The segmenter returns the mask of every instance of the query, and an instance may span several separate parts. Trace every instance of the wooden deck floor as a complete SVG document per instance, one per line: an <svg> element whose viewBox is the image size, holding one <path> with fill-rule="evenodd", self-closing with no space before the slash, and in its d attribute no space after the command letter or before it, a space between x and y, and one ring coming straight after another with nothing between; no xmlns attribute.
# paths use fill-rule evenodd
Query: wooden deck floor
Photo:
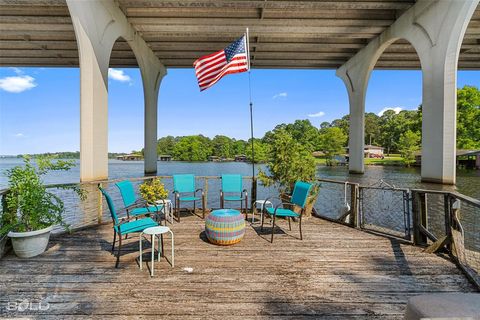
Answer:
<svg viewBox="0 0 480 320"><path fill-rule="evenodd" d="M147 267L140 271L135 260L138 256L138 237L127 241L129 252L122 256L119 270L114 268L114 258L109 251L112 239L111 225L104 225L52 238L49 250L40 256L23 261L11 254L0 260L0 311L3 316L46 318L90 317L123 319L134 318L229 319L306 318L351 319L401 319L409 297L424 293L453 291L466 292L475 290L452 263L441 257L422 253L421 249L392 240L314 218L305 223L303 242L295 238L298 234L297 223L292 226L293 231L289 232L285 222L279 224L288 234L277 234L273 244L267 241L269 235L259 233L259 227L248 225L245 239L239 244L229 247L221 247L209 244L203 239L203 219L191 216L172 226L175 234L176 266L172 269L165 259L155 265L155 277L150 279ZM15 301L19 303L25 299L33 303L42 302L42 310L13 311Z"/></svg>

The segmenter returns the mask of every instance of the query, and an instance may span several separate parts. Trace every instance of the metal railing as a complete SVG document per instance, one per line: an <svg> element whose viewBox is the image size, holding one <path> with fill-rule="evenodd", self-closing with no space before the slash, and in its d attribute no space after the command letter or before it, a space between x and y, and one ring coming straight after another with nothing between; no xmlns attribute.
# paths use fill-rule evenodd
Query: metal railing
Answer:
<svg viewBox="0 0 480 320"><path fill-rule="evenodd" d="M371 186L363 186L356 183L326 179L316 179L320 187L314 206L314 214L318 217L367 231L404 239L415 245L427 247L426 252L445 251L451 258L480 289L480 201L456 192L398 188L389 185ZM66 209L64 215L65 220L73 230L110 221L110 215L97 186L102 185L112 197L116 208L123 209L123 204L119 193L114 184L122 179L77 184L87 191L87 201L81 201L75 192L61 188L66 185L48 185L52 190L64 200ZM196 188L203 188L206 195L207 209L219 208L219 193L221 186L221 176L196 176ZM278 195L278 190L273 187L266 187L246 175L243 182L246 189L250 191L254 187L257 192L248 192L252 202L256 199L250 196L256 194L259 200ZM173 176L158 176L168 190L173 191ZM128 178L136 185L155 177ZM0 190L0 201L4 196L8 190ZM53 232L61 232L62 228L56 227ZM0 215L4 212L0 205Z"/></svg>

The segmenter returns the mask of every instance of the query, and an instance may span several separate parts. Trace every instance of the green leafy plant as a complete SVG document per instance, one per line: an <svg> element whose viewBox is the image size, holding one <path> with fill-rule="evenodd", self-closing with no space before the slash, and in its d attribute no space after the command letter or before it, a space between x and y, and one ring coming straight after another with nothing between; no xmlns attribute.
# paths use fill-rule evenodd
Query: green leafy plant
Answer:
<svg viewBox="0 0 480 320"><path fill-rule="evenodd" d="M168 198L168 192L169 192L159 178L155 178L145 182L139 186L139 190L142 197L144 199L149 203L154 203L159 200Z"/></svg>
<svg viewBox="0 0 480 320"><path fill-rule="evenodd" d="M266 186L277 185L281 193L287 193L291 192L296 181L302 181L311 182L315 180L316 169L315 160L310 151L297 141L285 129L280 129L272 134L272 142L269 162L267 164L268 173L260 170L259 177L260 181Z"/></svg>
<svg viewBox="0 0 480 320"><path fill-rule="evenodd" d="M68 229L68 225L63 220L62 214L64 211L64 202L47 188L41 177L50 171L67 171L75 165L74 160L60 160L54 161L53 156L43 156L36 159L36 167L32 162L30 156L24 156L24 166L17 166L11 169L6 170L6 175L8 178L9 184L7 193L4 197L3 206L3 213L1 219L1 231L8 231L24 232L38 230L48 227L52 225L59 224ZM80 199L83 200L87 197L85 191L76 185L67 185L58 187L65 190L69 189L73 190L78 194Z"/></svg>

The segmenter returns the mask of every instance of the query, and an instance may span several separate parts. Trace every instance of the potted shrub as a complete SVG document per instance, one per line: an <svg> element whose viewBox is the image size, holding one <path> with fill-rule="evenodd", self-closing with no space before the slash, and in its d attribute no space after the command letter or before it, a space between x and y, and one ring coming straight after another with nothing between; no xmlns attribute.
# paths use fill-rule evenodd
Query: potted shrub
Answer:
<svg viewBox="0 0 480 320"><path fill-rule="evenodd" d="M156 204L158 201L163 200L168 198L168 191L163 184L159 178L155 178L146 181L139 186L139 190L142 197L147 203L152 204Z"/></svg>
<svg viewBox="0 0 480 320"><path fill-rule="evenodd" d="M48 243L51 231L54 225L61 225L66 228L69 227L63 222L62 214L64 211L64 203L58 196L48 191L41 177L49 171L68 170L76 164L72 161L58 160L54 162L52 157L39 157L37 160L37 165L32 164L30 157L26 156L24 159L24 165L15 167L6 171L9 183L9 189L5 197L5 204L2 219L4 228L8 228L10 230L8 234L12 241L12 245L16 255L23 258L32 257L42 253L46 250ZM82 189L77 186L66 186L62 189L71 189L75 190L81 199L85 199L85 195Z"/></svg>
<svg viewBox="0 0 480 320"><path fill-rule="evenodd" d="M163 205L163 211L165 215L165 222L167 219L167 214L172 214L171 207L171 203L164 200L168 199L168 192L169 192L159 178L155 178L146 181L139 186L139 190L142 197L148 204L153 205L159 205L159 204Z"/></svg>
<svg viewBox="0 0 480 320"><path fill-rule="evenodd" d="M284 129L280 129L275 132L271 138L272 146L269 162L267 164L268 174L261 170L259 174L259 179L264 185L269 186L275 185L280 190L280 197L284 202L288 202L293 191L294 185L296 181L315 182L316 169L315 160L311 153L302 145L298 142ZM305 217L311 216L312 209L318 195L319 186L315 184L308 199L305 213Z"/></svg>

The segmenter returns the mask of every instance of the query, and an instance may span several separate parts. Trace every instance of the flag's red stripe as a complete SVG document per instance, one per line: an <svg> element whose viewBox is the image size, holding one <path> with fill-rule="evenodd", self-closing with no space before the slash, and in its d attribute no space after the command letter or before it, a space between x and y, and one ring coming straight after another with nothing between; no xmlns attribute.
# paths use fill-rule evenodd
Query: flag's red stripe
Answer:
<svg viewBox="0 0 480 320"><path fill-rule="evenodd" d="M242 70L246 68L246 65L239 65L235 64L226 68L220 73L210 79L205 81L199 82L199 86L204 86L209 84L213 82L214 84L226 74L231 71L242 72L237 70Z"/></svg>
<svg viewBox="0 0 480 320"><path fill-rule="evenodd" d="M224 50L221 50L214 53L201 57L194 62L193 64L194 66L205 61L211 60L214 56L218 55L223 53L224 55Z"/></svg>
<svg viewBox="0 0 480 320"><path fill-rule="evenodd" d="M224 68L226 68L232 65L242 65L246 64L246 58L242 56L237 56L233 58L229 63L222 66ZM199 77L197 76L198 77L198 81L199 83L205 81L206 79L210 79L214 77L215 75L219 73L218 68L215 68L217 69L208 72L208 74L206 73Z"/></svg>
<svg viewBox="0 0 480 320"><path fill-rule="evenodd" d="M209 71L200 77L198 77L198 82L200 83L211 78L215 76L223 70L226 65L226 64L222 65L219 65L217 68L209 70Z"/></svg>
<svg viewBox="0 0 480 320"><path fill-rule="evenodd" d="M231 74L244 72L248 71L248 70L247 66L246 68L238 70L232 70L225 73L223 74L226 75ZM222 78L219 78L205 86L200 86L201 91L202 91L210 87L220 80Z"/></svg>
<svg viewBox="0 0 480 320"><path fill-rule="evenodd" d="M213 67L198 74L197 75L198 81L204 80L206 78L210 78L213 73L218 73L218 70L222 68L224 68L230 65L234 64L238 61L247 59L246 58L241 56L236 56L227 64L219 64Z"/></svg>
<svg viewBox="0 0 480 320"><path fill-rule="evenodd" d="M206 63L203 63L199 65L195 66L196 73L201 73L201 71L202 71L216 65L217 64L225 64L226 62L226 57L223 53L223 55L217 57L213 60L210 61Z"/></svg>
<svg viewBox="0 0 480 320"><path fill-rule="evenodd" d="M222 70L223 71L210 79L205 81L199 82L199 86L203 87L204 86L212 84L210 83L215 83L219 80L226 74L228 74L234 72L234 73L238 72L242 72L244 71L242 70L247 68L246 65L239 65L241 66L234 65L236 66L231 66Z"/></svg>
<svg viewBox="0 0 480 320"><path fill-rule="evenodd" d="M231 67L241 67L247 65L247 61L246 61L245 57L239 56L241 57L235 57L235 58L231 60L231 62L224 67L224 70L223 70L218 74L215 75L213 74L207 77L202 79L198 79L199 85L201 85L208 80L210 80L214 79L218 77L222 77L224 73L224 71Z"/></svg>
<svg viewBox="0 0 480 320"><path fill-rule="evenodd" d="M197 70L196 73L197 78L199 78L212 71L213 70L220 68L226 65L227 63L225 59L207 68L205 68L202 70Z"/></svg>

